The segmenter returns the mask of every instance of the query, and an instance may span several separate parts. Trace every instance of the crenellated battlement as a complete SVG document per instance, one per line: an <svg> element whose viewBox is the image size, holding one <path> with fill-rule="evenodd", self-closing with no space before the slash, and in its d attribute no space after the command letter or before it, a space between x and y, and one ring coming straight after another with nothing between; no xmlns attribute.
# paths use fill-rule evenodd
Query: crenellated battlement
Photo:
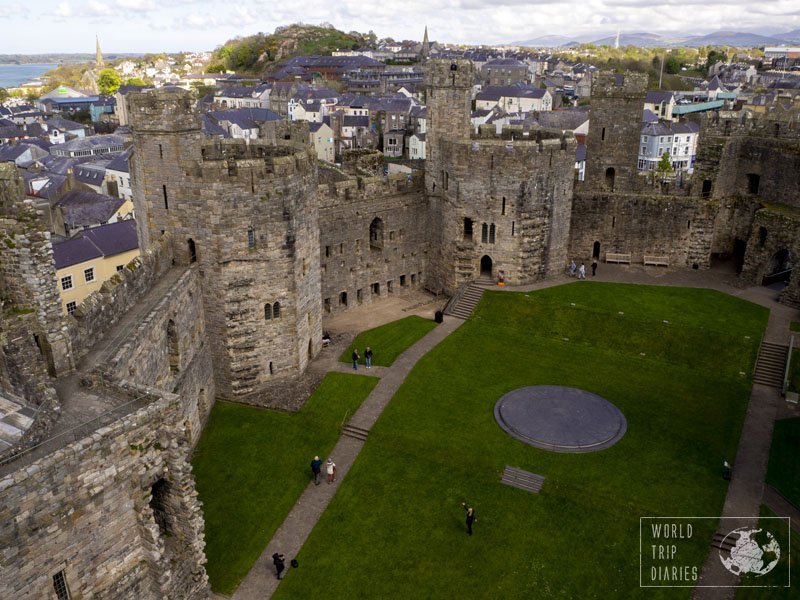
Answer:
<svg viewBox="0 0 800 600"><path fill-rule="evenodd" d="M320 209L325 209L367 201L374 202L379 202L388 197L409 193L421 193L425 187L422 173L416 172L411 176L403 174L392 174L385 177L352 177L347 180L318 185L318 197L320 204Z"/></svg>
<svg viewBox="0 0 800 600"><path fill-rule="evenodd" d="M426 88L471 88L473 84L476 70L471 60L465 59L435 59L427 62L425 66L425 71L424 80Z"/></svg>
<svg viewBox="0 0 800 600"><path fill-rule="evenodd" d="M648 77L646 73L628 72L622 73L604 72L600 72L593 75L592 80L591 97L593 100L597 98L625 98L632 99L645 98L648 84Z"/></svg>
<svg viewBox="0 0 800 600"><path fill-rule="evenodd" d="M710 137L728 137L743 136L757 138L766 138L796 142L800 139L800 109L790 109L786 110L776 107L766 113L762 114L753 113L749 111L723 111L707 113L701 117L702 139L703 135Z"/></svg>
<svg viewBox="0 0 800 600"><path fill-rule="evenodd" d="M182 131L201 130L201 123L199 114L195 109L195 99L191 92L184 90L162 88L138 92L133 92L127 95L126 99L130 125L134 131L145 132L152 134L167 133L173 133Z"/></svg>

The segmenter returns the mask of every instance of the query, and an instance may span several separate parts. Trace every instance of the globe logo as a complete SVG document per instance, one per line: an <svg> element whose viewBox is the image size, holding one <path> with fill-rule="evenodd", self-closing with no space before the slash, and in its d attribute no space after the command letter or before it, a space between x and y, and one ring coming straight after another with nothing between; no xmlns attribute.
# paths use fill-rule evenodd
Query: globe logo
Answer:
<svg viewBox="0 0 800 600"><path fill-rule="evenodd" d="M720 552L720 558L725 568L735 575L739 576L751 573L756 576L763 576L770 572L776 565L780 558L780 547L777 541L770 532L759 529L738 528L727 534L721 545L726 546L726 542L732 543L738 534L738 538L730 549L729 557ZM765 536L766 541L758 541L755 536L763 532L762 540Z"/></svg>

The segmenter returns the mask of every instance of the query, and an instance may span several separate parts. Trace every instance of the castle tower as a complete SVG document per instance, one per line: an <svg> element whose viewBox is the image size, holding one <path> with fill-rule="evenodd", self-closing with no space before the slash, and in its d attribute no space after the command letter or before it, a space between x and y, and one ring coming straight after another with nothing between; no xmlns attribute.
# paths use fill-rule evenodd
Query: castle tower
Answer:
<svg viewBox="0 0 800 600"><path fill-rule="evenodd" d="M99 38L100 37L96 36L96 66L101 68L104 64L103 58L99 42Z"/></svg>
<svg viewBox="0 0 800 600"><path fill-rule="evenodd" d="M468 141L470 136L471 92L475 77L475 68L471 61L464 59L437 59L426 62L425 83L427 112L426 175L426 191L432 195L441 193L447 186L447 176L440 163L441 158L440 141L445 138L455 140Z"/></svg>
<svg viewBox="0 0 800 600"><path fill-rule="evenodd" d="M587 137L587 160L585 178L585 187L609 191L632 191L638 188L637 162L640 139L643 107L647 88L647 74L627 72L623 74L601 72L593 75L591 96L590 127Z"/></svg>
<svg viewBox="0 0 800 600"><path fill-rule="evenodd" d="M217 396L224 398L238 398L265 392L277 379L297 377L321 348L322 335L316 161L308 145L289 140L291 133L277 136L281 142L230 140L204 141L189 92L154 91L130 94L128 107L136 150L132 164L134 200L139 228L146 246L164 232L171 234L177 263L198 265L203 280L205 320L212 348Z"/></svg>

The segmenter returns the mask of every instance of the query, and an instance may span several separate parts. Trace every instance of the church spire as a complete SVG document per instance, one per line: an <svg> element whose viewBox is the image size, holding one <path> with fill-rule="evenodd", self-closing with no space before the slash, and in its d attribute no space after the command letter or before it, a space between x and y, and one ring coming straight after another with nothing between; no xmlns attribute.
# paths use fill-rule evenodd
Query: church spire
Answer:
<svg viewBox="0 0 800 600"><path fill-rule="evenodd" d="M96 66L100 67L104 64L98 36L96 36Z"/></svg>
<svg viewBox="0 0 800 600"><path fill-rule="evenodd" d="M428 35L427 26L425 26L424 35L422 43L422 47L421 52L422 56L426 58L429 56L430 51L430 47Z"/></svg>

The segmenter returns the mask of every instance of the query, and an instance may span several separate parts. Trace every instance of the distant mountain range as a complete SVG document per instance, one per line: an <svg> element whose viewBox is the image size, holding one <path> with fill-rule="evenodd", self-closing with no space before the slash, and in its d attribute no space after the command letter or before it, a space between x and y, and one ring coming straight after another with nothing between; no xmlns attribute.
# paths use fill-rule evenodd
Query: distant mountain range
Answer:
<svg viewBox="0 0 800 600"><path fill-rule="evenodd" d="M692 47L709 45L716 46L734 46L743 47L772 46L800 44L800 28L788 32L766 35L758 33L730 31L721 31L695 36L682 36L644 32L626 33L620 33L619 40L620 46L632 45L642 47L675 47L679 46ZM570 38L562 35L549 35L511 43L511 45L534 47L568 47L586 43L614 46L616 39L616 33L599 37L595 34L589 34Z"/></svg>

